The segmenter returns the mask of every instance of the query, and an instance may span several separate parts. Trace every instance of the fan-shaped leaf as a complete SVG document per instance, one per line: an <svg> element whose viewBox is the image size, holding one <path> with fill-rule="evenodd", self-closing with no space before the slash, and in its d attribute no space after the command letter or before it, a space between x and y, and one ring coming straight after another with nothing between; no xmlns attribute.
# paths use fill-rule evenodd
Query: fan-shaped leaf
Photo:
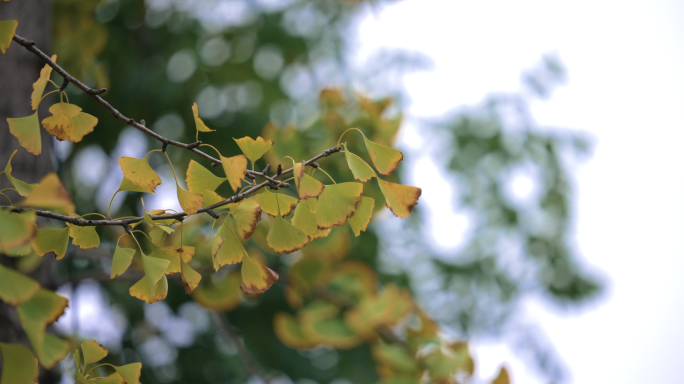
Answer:
<svg viewBox="0 0 684 384"><path fill-rule="evenodd" d="M177 196L180 204L183 209L188 216L196 214L198 209L202 208L203 202L203 196L200 194L191 192L184 189L177 183Z"/></svg>
<svg viewBox="0 0 684 384"><path fill-rule="evenodd" d="M182 282L185 290L188 294L192 293L199 284L202 278L202 276L188 265L185 261L182 260L180 261L181 269Z"/></svg>
<svg viewBox="0 0 684 384"><path fill-rule="evenodd" d="M40 289L30 300L17 307L17 314L41 365L49 370L65 356L69 349L69 343L51 334L45 332L46 326L51 323L57 320L63 313L68 304L67 299L51 291L44 289Z"/></svg>
<svg viewBox="0 0 684 384"><path fill-rule="evenodd" d="M302 230L296 227L281 217L275 217L268 234L267 239L268 244L277 254L284 253L288 254L296 251L304 247L309 240L309 236Z"/></svg>
<svg viewBox="0 0 684 384"><path fill-rule="evenodd" d="M257 225L261 218L262 209L259 205L255 197L254 196L240 202L228 205L231 210L231 214L236 224L239 235L245 240L249 239L256 229Z"/></svg>
<svg viewBox="0 0 684 384"><path fill-rule="evenodd" d="M223 168L233 191L236 192L240 188L242 180L245 178L247 171L247 158L243 155L238 155L228 158L220 156Z"/></svg>
<svg viewBox="0 0 684 384"><path fill-rule="evenodd" d="M331 185L327 185L325 189L319 198L317 210L317 225L319 229L324 229L333 228L343 224L347 219L353 215L362 198L363 188L363 184L354 182L343 183Z"/></svg>
<svg viewBox="0 0 684 384"><path fill-rule="evenodd" d="M122 275L128 268L131 264L133 257L137 250L130 248L124 248L117 245L114 253L112 259L112 265L111 270L110 279L112 279L116 276Z"/></svg>
<svg viewBox="0 0 684 384"><path fill-rule="evenodd" d="M52 71L52 67L50 65L46 64L43 68L40 73L39 79L33 84L33 91L31 95L31 102L32 110L36 110L40 103L46 86L49 80ZM51 59L56 63L57 55L53 55Z"/></svg>
<svg viewBox="0 0 684 384"><path fill-rule="evenodd" d="M355 154L349 151L345 144L345 157L349 168L352 172L355 179L365 182L369 180L373 177L377 177L377 174L375 172L365 161Z"/></svg>
<svg viewBox="0 0 684 384"><path fill-rule="evenodd" d="M154 294L150 293L148 278L145 276L129 289L129 294L132 296L151 304L155 302L163 300L168 295L168 282L166 276L163 276L154 287Z"/></svg>
<svg viewBox="0 0 684 384"><path fill-rule="evenodd" d="M94 363L103 359L109 354L109 351L93 340L89 341L82 341L81 347L84 365Z"/></svg>
<svg viewBox="0 0 684 384"><path fill-rule="evenodd" d="M40 288L40 284L36 281L19 272L4 266L0 264L0 300L14 306L17 306L31 298Z"/></svg>
<svg viewBox="0 0 684 384"><path fill-rule="evenodd" d="M291 221L294 226L300 229L311 238L316 238L320 231L317 226L315 213L318 201L314 198L309 199L303 199L297 206Z"/></svg>
<svg viewBox="0 0 684 384"><path fill-rule="evenodd" d="M218 250L215 254L215 259L217 262L219 268L228 264L236 264L243 261L244 251L242 246L238 238L230 227L222 224L219 228L217 233L217 237L223 238L224 242L217 245L219 246Z"/></svg>
<svg viewBox="0 0 684 384"><path fill-rule="evenodd" d="M256 294L264 292L278 279L279 275L263 264L245 255L241 269L242 283L241 288L245 293Z"/></svg>
<svg viewBox="0 0 684 384"><path fill-rule="evenodd" d="M142 254L143 267L147 281L149 293L151 297L155 295L155 292L157 284L164 276L167 269L171 261L163 259L149 256Z"/></svg>
<svg viewBox="0 0 684 384"><path fill-rule="evenodd" d="M38 110L34 114L20 118L6 118L9 126L10 133L16 137L20 145L29 152L35 155L40 155L42 151L42 145L40 133L40 126L38 118Z"/></svg>
<svg viewBox="0 0 684 384"><path fill-rule="evenodd" d="M199 116L198 111L198 106L196 102L195 102L192 107L193 114L196 127L197 131L204 132L211 132L216 131L207 127L203 121Z"/></svg>
<svg viewBox="0 0 684 384"><path fill-rule="evenodd" d="M205 189L201 194L203 198L203 207L207 207L221 202L227 199L219 195L215 192L211 190L207 189Z"/></svg>
<svg viewBox="0 0 684 384"><path fill-rule="evenodd" d="M80 226L69 223L67 223L69 230L69 235L73 238L72 243L78 246L83 249L95 248L99 247L100 243L100 239L95 226Z"/></svg>
<svg viewBox="0 0 684 384"><path fill-rule="evenodd" d="M100 379L99 379L95 382L98 384L126 384L123 378L119 373L115 372L104 378Z"/></svg>
<svg viewBox="0 0 684 384"><path fill-rule="evenodd" d="M386 199L386 206L397 216L401 218L405 218L409 216L414 206L418 204L418 200L422 192L420 188L389 182L377 178L380 188Z"/></svg>
<svg viewBox="0 0 684 384"><path fill-rule="evenodd" d="M21 204L21 205L48 209L63 213L71 213L76 209L69 194L64 187L56 173L49 173L42 178L38 184L34 186L33 190L25 200Z"/></svg>
<svg viewBox="0 0 684 384"><path fill-rule="evenodd" d="M33 185L24 182L20 180L16 179L11 175L12 171L11 161L18 151L16 148L9 159L5 169L3 172L7 177L13 186L21 196L27 196L31 193L33 189Z"/></svg>
<svg viewBox="0 0 684 384"><path fill-rule="evenodd" d="M144 158L140 159L129 157L120 157L118 161L126 179L127 179L132 183L148 191L154 192L157 186L162 183L161 179L153 169L149 165L148 160L149 152Z"/></svg>
<svg viewBox="0 0 684 384"><path fill-rule="evenodd" d="M372 216L375 203L373 199L369 197L363 196L361 202L357 208L354 215L348 219L348 221L352 230L357 237L359 236L361 231L365 231L366 230Z"/></svg>
<svg viewBox="0 0 684 384"><path fill-rule="evenodd" d="M0 343L0 357L3 363L2 368L2 375L0 379L0 383L25 384L34 384L37 382L39 373L37 360L28 348L19 344ZM0 21L0 29L2 23Z"/></svg>
<svg viewBox="0 0 684 384"><path fill-rule="evenodd" d="M240 287L242 279L239 271L233 270L228 273L219 281L215 282L213 279L195 289L192 293L193 300L203 307L212 311L221 312L229 311L239 306L241 302L241 294Z"/></svg>
<svg viewBox="0 0 684 384"><path fill-rule="evenodd" d="M97 118L89 114L82 112L82 109L76 105L60 102L51 106L49 110L53 115L42 120L43 126L48 132L52 136L61 141L80 142L84 136L93 131L98 122Z"/></svg>
<svg viewBox="0 0 684 384"><path fill-rule="evenodd" d="M250 137L246 137L239 139L234 139L242 151L251 162L254 163L262 157L264 153L269 150L274 143L270 140L265 140L260 136L255 140Z"/></svg>
<svg viewBox="0 0 684 384"><path fill-rule="evenodd" d="M188 167L185 180L189 191L202 194L206 188L214 192L226 179L217 176L209 170L193 160L191 160Z"/></svg>
<svg viewBox="0 0 684 384"><path fill-rule="evenodd" d="M20 214L11 212L4 209L0 209L0 250L8 251L12 249L24 246L30 243L37 231L35 223L35 212L31 211L23 212Z"/></svg>
<svg viewBox="0 0 684 384"><path fill-rule="evenodd" d="M139 380L141 373L142 364L138 362L139 363L133 363L122 366L113 366L117 373L121 375L127 384L140 384Z"/></svg>
<svg viewBox="0 0 684 384"><path fill-rule="evenodd" d="M303 162L294 165L294 176L296 185L300 199L306 199L310 198L317 197L323 192L325 185L316 179L311 176L304 173L305 166Z"/></svg>
<svg viewBox="0 0 684 384"><path fill-rule="evenodd" d="M43 256L49 252L54 252L57 260L61 260L65 255L67 249L69 236L69 227L65 227L60 229L54 229L44 228L38 229L36 235L31 242L31 246L38 256Z"/></svg>
<svg viewBox="0 0 684 384"><path fill-rule="evenodd" d="M403 154L398 150L375 143L369 140L364 135L364 140L368 151L372 161L379 172L384 175L391 175L397 168L403 159Z"/></svg>
<svg viewBox="0 0 684 384"><path fill-rule="evenodd" d="M191 246L170 246L166 247L155 247L149 256L167 260L171 263L166 267L165 275L169 275L181 272L181 258L186 263L193 259L195 248Z"/></svg>
<svg viewBox="0 0 684 384"><path fill-rule="evenodd" d="M280 211L280 216L287 216L296 206L299 201L295 198L284 194L272 193L268 190L264 190L263 193L256 195L256 201L264 212L271 216L278 216Z"/></svg>
<svg viewBox="0 0 684 384"><path fill-rule="evenodd" d="M0 50L4 55L7 49L9 48L13 40L18 23L18 20L4 20L0 22ZM2 383L5 383L4 379Z"/></svg>
<svg viewBox="0 0 684 384"><path fill-rule="evenodd" d="M146 193L156 193L154 189L150 189L144 188L134 184L124 177L123 177L118 190L117 191L117 192L122 191L141 192Z"/></svg>

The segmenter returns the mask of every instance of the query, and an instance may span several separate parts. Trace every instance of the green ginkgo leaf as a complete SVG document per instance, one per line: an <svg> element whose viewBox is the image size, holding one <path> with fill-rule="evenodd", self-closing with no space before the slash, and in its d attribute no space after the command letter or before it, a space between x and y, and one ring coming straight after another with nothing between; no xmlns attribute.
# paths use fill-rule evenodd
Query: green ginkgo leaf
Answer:
<svg viewBox="0 0 684 384"><path fill-rule="evenodd" d="M0 50L4 55L7 49L9 48L13 40L18 23L18 20L4 20L0 22ZM4 380L2 383L5 384Z"/></svg>
<svg viewBox="0 0 684 384"><path fill-rule="evenodd" d="M33 189L33 185L24 182L13 177L12 176L12 170L11 161L18 151L16 148L9 159L5 169L3 172L6 175L10 182L20 195L26 197L31 193Z"/></svg>
<svg viewBox="0 0 684 384"><path fill-rule="evenodd" d="M188 191L184 189L177 183L177 197L180 204L184 211L188 216L196 214L198 210L202 207L203 203L203 197L201 194Z"/></svg>
<svg viewBox="0 0 684 384"><path fill-rule="evenodd" d="M82 341L81 347L84 365L94 363L103 359L109 354L109 351L93 340L89 341Z"/></svg>
<svg viewBox="0 0 684 384"><path fill-rule="evenodd" d="M17 306L31 298L40 288L40 284L35 280L21 273L0 264L0 300L13 306Z"/></svg>
<svg viewBox="0 0 684 384"><path fill-rule="evenodd" d="M318 202L315 198L301 200L296 208L291 221L294 226L300 229L309 236L311 240L327 236L330 230L321 230L317 228L316 213Z"/></svg>
<svg viewBox="0 0 684 384"><path fill-rule="evenodd" d="M348 166L352 173L355 179L365 182L369 180L373 177L377 177L377 174L375 172L365 161L355 154L349 151L345 144L345 156Z"/></svg>
<svg viewBox="0 0 684 384"><path fill-rule="evenodd" d="M52 172L44 176L33 188L30 194L20 204L24 206L44 208L63 213L70 214L74 212L75 207L68 192L66 190L56 173Z"/></svg>
<svg viewBox="0 0 684 384"><path fill-rule="evenodd" d="M277 281L279 275L265 265L257 261L250 257L245 255L242 265L241 272L242 280L241 289L245 292L251 294L256 294L264 292L269 289L271 285Z"/></svg>
<svg viewBox="0 0 684 384"><path fill-rule="evenodd" d="M122 366L114 366L114 368L123 378L127 384L140 384L140 380L142 364L138 362L137 363L133 363Z"/></svg>
<svg viewBox="0 0 684 384"><path fill-rule="evenodd" d="M211 132L216 131L207 127L203 121L199 116L198 107L197 103L195 102L192 107L193 114L196 127L196 130L202 132Z"/></svg>
<svg viewBox="0 0 684 384"><path fill-rule="evenodd" d="M126 383L121 375L116 372L115 372L104 378L96 380L96 384L126 384Z"/></svg>
<svg viewBox="0 0 684 384"><path fill-rule="evenodd" d="M68 226L60 229L56 229L44 228L38 229L36 235L31 242L31 246L38 256L43 256L49 252L54 252L57 260L61 260L65 255L67 249L70 229Z"/></svg>
<svg viewBox="0 0 684 384"><path fill-rule="evenodd" d="M281 217L275 217L273 221L267 237L267 244L278 254L282 253L289 254L303 248L310 239L308 235L302 230L296 227Z"/></svg>
<svg viewBox="0 0 684 384"><path fill-rule="evenodd" d="M202 278L202 276L188 265L185 261L181 260L180 262L181 268L181 272L182 282L185 290L188 294L192 293L199 284Z"/></svg>
<svg viewBox="0 0 684 384"><path fill-rule="evenodd" d="M0 357L2 360L2 375L0 378L0 383L25 384L34 384L37 382L39 373L37 360L28 348L22 345L5 343L0 342Z"/></svg>
<svg viewBox="0 0 684 384"><path fill-rule="evenodd" d="M5 209L0 209L0 251L7 251L24 246L30 243L37 231L35 223L36 216L34 211L27 211L20 214L9 211Z"/></svg>
<svg viewBox="0 0 684 384"><path fill-rule="evenodd" d="M374 199L369 197L363 196L361 202L357 208L354 215L348 219L348 221L352 230L357 237L359 236L361 231L365 231L367 227L370 222L372 216L375 203Z"/></svg>
<svg viewBox="0 0 684 384"><path fill-rule="evenodd" d="M168 267L171 261L163 259L142 254L143 267L147 280L149 295L154 296L155 295L157 283L163 278Z"/></svg>
<svg viewBox="0 0 684 384"><path fill-rule="evenodd" d="M323 192L325 185L311 176L304 173L304 162L300 163L296 163L294 166L294 177L298 193L300 199L305 199L317 197Z"/></svg>
<svg viewBox="0 0 684 384"><path fill-rule="evenodd" d="M247 158L243 155L237 155L228 158L226 157L220 156L221 162L225 173L230 185L235 193L240 187L246 175L247 171Z"/></svg>
<svg viewBox="0 0 684 384"><path fill-rule="evenodd" d="M116 276L120 276L127 270L131 263L136 252L136 250L131 248L126 248L120 247L117 243L112 259L112 265L111 270L110 279L112 279Z"/></svg>
<svg viewBox="0 0 684 384"><path fill-rule="evenodd" d="M422 192L420 188L389 182L377 178L380 188L386 199L386 206L397 216L401 218L405 218L409 216L414 206L418 204L418 200Z"/></svg>
<svg viewBox="0 0 684 384"><path fill-rule="evenodd" d="M287 216L296 206L299 201L295 198L284 194L272 193L267 190L262 190L264 191L256 196L256 200L262 211L271 216L282 216Z"/></svg>
<svg viewBox="0 0 684 384"><path fill-rule="evenodd" d="M99 247L100 243L100 239L95 226L80 226L69 223L67 223L69 230L69 235L73 238L72 243L78 246L83 249L95 248Z"/></svg>
<svg viewBox="0 0 684 384"><path fill-rule="evenodd" d="M63 314L65 309L68 305L68 301L66 298L46 289L40 289L31 299L17 307L17 314L40 363L45 368L50 369L58 362L63 359L69 350L69 343L49 333L44 332L47 326L55 321Z"/></svg>
<svg viewBox="0 0 684 384"><path fill-rule="evenodd" d="M166 247L155 247L149 256L167 260L171 263L166 267L165 275L169 275L181 272L181 259L187 263L193 258L195 252L195 248L191 246L170 246Z"/></svg>
<svg viewBox="0 0 684 384"><path fill-rule="evenodd" d="M129 180L131 183L143 188L145 190L154 192L157 186L161 184L162 182L160 178L154 170L149 165L148 160L149 152L144 158L139 159L131 157L120 157L118 161L123 172L125 178Z"/></svg>
<svg viewBox="0 0 684 384"><path fill-rule="evenodd" d="M372 161L379 172L384 175L391 175L396 170L403 159L403 154L398 150L375 143L367 139L364 134L365 144Z"/></svg>
<svg viewBox="0 0 684 384"><path fill-rule="evenodd" d="M146 302L149 304L163 300L168 295L168 282L166 276L162 276L162 277L155 286L153 295L150 291L147 275L145 276L129 289L130 295Z"/></svg>
<svg viewBox="0 0 684 384"><path fill-rule="evenodd" d="M220 245L214 259L216 260L219 268L225 265L241 263L244 256L244 250L238 238L231 228L221 223L217 233L217 237L223 238L224 242Z"/></svg>
<svg viewBox="0 0 684 384"><path fill-rule="evenodd" d="M346 220L354 214L362 199L363 188L363 184L354 182L327 185L319 198L317 210L316 214L317 218L317 225L319 229L327 229L336 227L343 224Z"/></svg>
<svg viewBox="0 0 684 384"><path fill-rule="evenodd" d="M274 143L270 140L265 140L260 136L255 140L250 137L246 137L239 139L234 139L242 151L246 156L253 164L263 156L266 151L268 151Z"/></svg>
<svg viewBox="0 0 684 384"><path fill-rule="evenodd" d="M229 205L231 215L235 221L237 228L238 234L245 240L249 239L256 229L257 228L257 224L261 219L262 208L259 205L255 197L254 196L240 202Z"/></svg>
<svg viewBox="0 0 684 384"><path fill-rule="evenodd" d="M46 64L43 68L40 73L39 79L33 84L33 91L31 95L31 102L32 110L36 110L41 102L44 91L46 86L49 81L52 70L52 68L50 65ZM51 59L56 63L57 55L53 55Z"/></svg>
<svg viewBox="0 0 684 384"><path fill-rule="evenodd" d="M9 125L10 133L16 137L20 145L29 152L35 155L40 155L42 151L42 145L40 133L40 127L38 117L38 110L31 115L20 118L8 118L6 119Z"/></svg>
<svg viewBox="0 0 684 384"><path fill-rule="evenodd" d="M226 274L221 279L217 281L213 278L201 285L192 292L192 297L195 302L204 308L217 312L223 312L231 310L239 306L241 302L242 295L240 289L242 279L239 271L233 270Z"/></svg>
<svg viewBox="0 0 684 384"><path fill-rule="evenodd" d="M189 191L202 194L206 188L214 192L226 179L217 176L197 162L193 160L191 160L188 167L185 180Z"/></svg>

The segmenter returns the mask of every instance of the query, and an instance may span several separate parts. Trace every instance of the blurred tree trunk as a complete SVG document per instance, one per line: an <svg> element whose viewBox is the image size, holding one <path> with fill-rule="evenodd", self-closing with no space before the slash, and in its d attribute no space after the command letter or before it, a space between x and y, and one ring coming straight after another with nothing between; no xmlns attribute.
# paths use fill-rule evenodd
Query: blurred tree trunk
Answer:
<svg viewBox="0 0 684 384"><path fill-rule="evenodd" d="M42 154L36 157L20 147L16 139L9 131L6 119L10 117L23 117L32 114L30 102L33 82L38 78L40 70L44 65L42 61L19 45L14 42L4 55L0 55L0 168L4 168L11 154L16 149L20 149L12 162L13 169L12 176L29 183L38 182L46 173L54 171L52 138L42 129ZM50 53L51 29L51 2L47 0L12 0L0 3L0 13L2 20L18 20L17 34L28 39L36 42L36 46L46 53ZM14 308L0 301L0 341L30 345L20 324ZM41 266L31 274L44 287L55 290L54 265L54 256L46 256ZM39 383L50 383L57 382L58 378L50 372L41 371ZM0 263L7 266L14 266L16 259L0 255ZM11 187L6 177L0 177L0 189ZM43 103L39 113L41 119L47 115L47 103ZM10 198L15 202L21 199L17 193L10 193ZM6 205L7 201L0 203Z"/></svg>

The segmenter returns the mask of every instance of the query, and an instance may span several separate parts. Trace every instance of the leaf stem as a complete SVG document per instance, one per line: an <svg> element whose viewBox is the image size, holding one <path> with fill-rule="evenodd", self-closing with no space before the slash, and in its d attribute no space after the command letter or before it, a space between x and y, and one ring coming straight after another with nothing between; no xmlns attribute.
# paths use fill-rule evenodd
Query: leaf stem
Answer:
<svg viewBox="0 0 684 384"><path fill-rule="evenodd" d="M81 217L85 217L91 215L96 215L101 217L105 219L106 219L106 216L102 214L98 213L86 213L88 214L81 215Z"/></svg>
<svg viewBox="0 0 684 384"><path fill-rule="evenodd" d="M326 175L327 175L330 180L335 184L337 184L333 178L324 170L323 171L322 167L317 168Z"/></svg>
<svg viewBox="0 0 684 384"><path fill-rule="evenodd" d="M361 131L357 128L349 128L343 132L338 140L337 145L338 148L340 145L341 140L345 134L351 130L355 130L359 132L365 139L365 136L362 131Z"/></svg>
<svg viewBox="0 0 684 384"><path fill-rule="evenodd" d="M7 195L1 192L0 193L1 195L5 196L5 197L9 202L11 206L13 206L13 202L11 200Z"/></svg>
<svg viewBox="0 0 684 384"><path fill-rule="evenodd" d="M178 182L177 176L173 165L167 153L165 152L163 152L169 163L173 172L175 181L176 181L176 184L179 185Z"/></svg>

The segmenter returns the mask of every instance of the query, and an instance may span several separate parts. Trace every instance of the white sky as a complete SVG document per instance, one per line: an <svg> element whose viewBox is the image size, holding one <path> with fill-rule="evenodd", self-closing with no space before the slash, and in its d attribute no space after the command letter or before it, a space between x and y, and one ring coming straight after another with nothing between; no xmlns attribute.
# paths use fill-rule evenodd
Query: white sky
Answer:
<svg viewBox="0 0 684 384"><path fill-rule="evenodd" d="M684 124L684 1L459 1L416 0L400 2L368 13L356 30L354 56L359 64L382 47L426 53L433 61L433 69L405 76L403 84L411 99L408 112L412 117L435 117L463 105L478 103L491 91L518 91L521 72L535 65L544 53L556 52L568 70L568 81L548 101L533 104L533 112L539 124L566 127L589 133L596 139L593 156L575 170L577 201L575 213L577 247L588 264L604 272L608 281L607 300L577 313L556 313L536 300L526 304L526 316L540 324L571 372L572 383L681 383L680 365L684 356L684 154L680 141ZM505 346L493 344L475 348L482 376L492 375L499 362L504 361L513 369L513 383L541 383ZM443 190L424 188L422 202L429 211L452 200ZM403 134L406 147L418 137L418 125L410 123ZM444 214L434 218L433 228L440 228L439 220L449 220ZM454 240L445 240L443 246L454 246ZM451 231L435 234L437 241Z"/></svg>

